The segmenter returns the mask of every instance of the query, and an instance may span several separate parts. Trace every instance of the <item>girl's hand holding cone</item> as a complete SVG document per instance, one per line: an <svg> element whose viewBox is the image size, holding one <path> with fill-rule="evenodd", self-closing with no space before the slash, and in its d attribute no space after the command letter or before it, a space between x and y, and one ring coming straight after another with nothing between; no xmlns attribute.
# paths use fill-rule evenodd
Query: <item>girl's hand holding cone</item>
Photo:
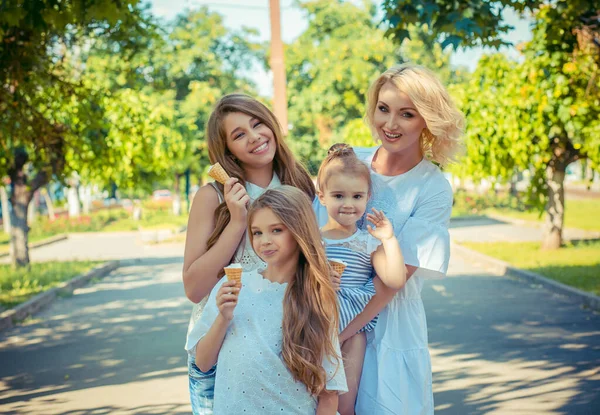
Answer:
<svg viewBox="0 0 600 415"><path fill-rule="evenodd" d="M250 198L247 193L245 188L239 182L237 178L230 178L225 182L224 189L224 195L227 206L231 215L231 221L235 223L243 224L244 229L246 225L247 207L250 201Z"/></svg>
<svg viewBox="0 0 600 415"><path fill-rule="evenodd" d="M234 310L237 304L240 289L237 281L233 280L228 280L221 286L217 294L216 298L217 306L221 315L228 321L232 321L233 317Z"/></svg>

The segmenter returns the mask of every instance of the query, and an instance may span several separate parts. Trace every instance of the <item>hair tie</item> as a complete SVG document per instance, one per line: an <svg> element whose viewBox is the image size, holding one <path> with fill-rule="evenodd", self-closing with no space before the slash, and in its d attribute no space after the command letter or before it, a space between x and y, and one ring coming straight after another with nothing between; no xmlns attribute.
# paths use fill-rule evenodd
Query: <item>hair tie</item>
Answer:
<svg viewBox="0 0 600 415"><path fill-rule="evenodd" d="M355 155L355 154L351 146L345 143L336 143L330 147L327 153L328 156L340 156Z"/></svg>

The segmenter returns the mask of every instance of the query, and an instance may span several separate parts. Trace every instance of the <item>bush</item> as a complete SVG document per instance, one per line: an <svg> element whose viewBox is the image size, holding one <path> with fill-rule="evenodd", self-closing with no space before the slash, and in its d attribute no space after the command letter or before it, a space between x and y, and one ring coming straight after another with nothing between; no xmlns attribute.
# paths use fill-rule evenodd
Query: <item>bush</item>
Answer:
<svg viewBox="0 0 600 415"><path fill-rule="evenodd" d="M483 215L487 209L493 208L500 209L507 209L525 212L533 211L534 207L523 202L526 198L513 195L508 192L498 192L492 191L482 194L467 191L460 189L454 193L453 216Z"/></svg>

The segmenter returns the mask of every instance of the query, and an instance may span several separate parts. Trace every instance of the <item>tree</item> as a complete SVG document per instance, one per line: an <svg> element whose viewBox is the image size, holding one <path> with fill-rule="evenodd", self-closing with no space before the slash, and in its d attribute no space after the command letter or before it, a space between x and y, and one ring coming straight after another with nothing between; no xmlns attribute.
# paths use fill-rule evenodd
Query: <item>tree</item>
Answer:
<svg viewBox="0 0 600 415"><path fill-rule="evenodd" d="M92 8L83 0L47 1L38 0L26 2L8 0L1 3L0 25L0 176L9 175L11 183L10 201L13 207L11 245L14 265L25 266L29 265L27 209L34 192L54 177L63 177L73 171L72 158L102 148L104 121L101 102L105 97L86 83L84 70L74 64L77 53L93 44L92 40L100 38L111 42L116 55L130 51L129 41L133 32L144 33L150 25L146 14L136 0L115 3L111 0L96 0Z"/></svg>
<svg viewBox="0 0 600 415"><path fill-rule="evenodd" d="M205 125L214 104L222 95L236 91L254 94L251 82L241 74L248 71L253 63L263 58L262 46L251 41L252 37L257 32L245 29L234 31L226 30L221 15L209 11L205 6L195 10L186 10L165 26L156 37L141 39L139 43L146 42L141 51L128 60L115 56L110 47L96 48L87 61L90 72L101 81L104 89L114 95L124 93L152 100L154 109L162 108L162 113L168 116L169 122L165 124L163 146L154 147L168 157L168 162L157 170L156 156L150 159L151 165L136 164L136 168L145 172L147 185L156 181L174 183L176 202L180 192L180 180L188 171L200 176L208 162L205 138Z"/></svg>
<svg viewBox="0 0 600 415"><path fill-rule="evenodd" d="M483 58L468 84L458 89L468 119L467 138L467 155L457 167L463 174L478 177L488 176L510 178L516 169L530 169L533 177L529 193L532 200L546 210L546 230L542 246L548 250L561 246L565 204L564 197L564 179L567 166L577 160L586 159L595 170L600 171L600 80L598 76L599 51L593 41L594 35L583 26L557 38L556 19L562 15L553 8L543 7L537 12L532 41L522 47L524 59L522 63L514 62L499 54Z"/></svg>
<svg viewBox="0 0 600 415"><path fill-rule="evenodd" d="M541 5L544 1L536 0L429 0L416 2L411 0L384 0L382 5L384 13L384 22L388 28L387 34L391 36L399 43L410 36L410 26L427 25L431 30L431 40L438 39L444 49L448 46L459 47L469 47L479 45L497 47L508 44L501 36L513 28L502 20L502 12L508 8L521 12L535 9ZM576 0L582 2L586 0Z"/></svg>
<svg viewBox="0 0 600 415"><path fill-rule="evenodd" d="M506 177L517 168L532 168L535 174L530 190L531 198L541 205L546 205L547 223L543 244L544 248L557 248L561 244L564 213L564 177L566 165L585 157L593 168L598 168L598 128L599 102L597 73L600 63L600 27L598 19L600 0L558 0L551 3L535 0L514 1L510 0L429 0L416 4L407 0L387 0L383 5L388 32L398 43L408 36L407 28L412 24L427 24L432 30L432 34L443 46L466 47L475 45L498 46L506 44L500 36L511 28L502 20L502 11L509 7L519 12L532 11L534 20L534 38L523 50L524 63L507 62L500 57L484 59L476 72L468 93L463 91L463 99L468 116L469 156L464 163L472 174L479 175L484 173Z"/></svg>
<svg viewBox="0 0 600 415"><path fill-rule="evenodd" d="M341 141L341 129L350 121L363 116L366 92L370 83L375 76L399 60L398 48L383 36L383 31L377 29L374 16L375 10L374 6L360 7L351 3L332 0L316 0L300 4L308 16L309 25L305 32L294 42L286 48L285 57L288 85L289 120L292 126L289 138L290 143L296 153L309 164L310 170L315 172L327 146L333 141Z"/></svg>

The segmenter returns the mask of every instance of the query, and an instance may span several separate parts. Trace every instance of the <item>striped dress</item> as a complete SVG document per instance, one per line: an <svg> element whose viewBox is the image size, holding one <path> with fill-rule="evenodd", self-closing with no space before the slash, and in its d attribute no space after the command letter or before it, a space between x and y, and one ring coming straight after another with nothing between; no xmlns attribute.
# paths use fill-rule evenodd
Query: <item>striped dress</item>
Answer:
<svg viewBox="0 0 600 415"><path fill-rule="evenodd" d="M373 278L375 274L371 261L371 253L379 246L379 241L363 230L357 230L352 236L338 240L323 238L328 259L336 259L345 262L347 266L342 275L338 295L340 314L339 328L340 332L359 314L363 311L367 304L375 294L375 288L373 282ZM375 328L377 317L360 330L370 332Z"/></svg>

